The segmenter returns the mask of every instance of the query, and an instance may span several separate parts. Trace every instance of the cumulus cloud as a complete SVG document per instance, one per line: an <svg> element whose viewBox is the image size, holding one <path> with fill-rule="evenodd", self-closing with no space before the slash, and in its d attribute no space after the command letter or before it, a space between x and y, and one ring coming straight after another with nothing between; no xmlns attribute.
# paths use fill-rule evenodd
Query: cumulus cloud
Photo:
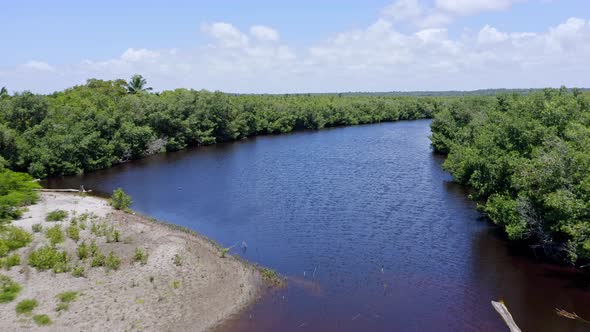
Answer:
<svg viewBox="0 0 590 332"><path fill-rule="evenodd" d="M503 31L492 24L488 24L475 31L467 30L459 36L450 32L447 23L399 26L435 15L439 9L426 7L414 0L403 0L403 5L387 7L373 23L363 28L340 32L304 48L296 50L280 41L279 32L271 27L257 25L241 30L230 23L220 22L202 24L201 31L212 39L212 43L191 49L161 49L129 48L116 57L104 60L87 60L67 65L52 65L39 61L32 61L13 68L0 68L0 80L13 89L47 92L80 83L91 77L107 79L130 77L134 73L142 73L155 89L168 89L180 87L215 89L232 92L263 92L272 93L295 92L418 90L471 89L498 87L537 87L566 85L573 86L589 86L590 67L585 64L590 56L590 22L583 18L571 18L539 32L517 31ZM488 1L487 10L501 9L500 2L493 6Z"/></svg>
<svg viewBox="0 0 590 332"><path fill-rule="evenodd" d="M435 7L452 14L461 15L471 15L486 11L492 11L505 10L511 7L515 3L524 0L436 0Z"/></svg>
<svg viewBox="0 0 590 332"><path fill-rule="evenodd" d="M257 26L252 26L250 29L250 34L257 39L261 41L266 41L275 42L279 40L279 33L275 30L269 27L260 25L255 25Z"/></svg>

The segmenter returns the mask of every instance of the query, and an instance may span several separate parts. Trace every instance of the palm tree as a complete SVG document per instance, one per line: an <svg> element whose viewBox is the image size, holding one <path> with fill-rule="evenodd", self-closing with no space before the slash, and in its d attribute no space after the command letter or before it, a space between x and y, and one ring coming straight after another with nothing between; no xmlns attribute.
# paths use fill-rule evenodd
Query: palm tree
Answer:
<svg viewBox="0 0 590 332"><path fill-rule="evenodd" d="M145 87L147 83L146 79L141 76L142 75L136 74L132 76L130 80L127 84L127 89L128 93L133 94L141 92L145 92L150 91L153 89L150 87Z"/></svg>
<svg viewBox="0 0 590 332"><path fill-rule="evenodd" d="M8 92L6 88L7 87L2 87L0 90L0 98L6 97L8 96Z"/></svg>

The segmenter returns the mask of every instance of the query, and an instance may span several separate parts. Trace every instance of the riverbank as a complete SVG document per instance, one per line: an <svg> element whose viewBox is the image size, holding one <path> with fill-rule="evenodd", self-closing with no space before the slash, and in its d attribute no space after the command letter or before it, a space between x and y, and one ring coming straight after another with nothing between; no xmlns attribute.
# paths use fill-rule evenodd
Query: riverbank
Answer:
<svg viewBox="0 0 590 332"><path fill-rule="evenodd" d="M75 194L57 193L41 193L39 202L31 206L21 219L12 222L34 235L30 245L17 251L21 258L21 264L1 273L10 277L23 287L19 295L13 302L0 304L0 331L24 330L56 330L120 331L129 330L170 331L198 331L211 329L255 300L262 288L262 279L257 269L233 257L224 255L219 247L204 237L188 233L165 224L156 222L142 216L115 210L103 199ZM39 271L27 264L29 255L48 243L45 232L58 224L65 231L73 223L79 230L79 241L66 237L57 247L67 252L70 262L69 272ZM105 256L112 252L121 260L118 269L101 266L93 267L94 259L78 259L81 242L90 245L93 241ZM16 314L15 305L25 299L35 299L38 303L32 314L47 314L53 322L49 327L38 327L29 314ZM61 221L46 221L46 215L55 210L65 210L69 215ZM75 292L77 296L65 307L56 296L65 292ZM73 271L84 266L84 276L74 276ZM42 225L42 232L34 232L35 225Z"/></svg>

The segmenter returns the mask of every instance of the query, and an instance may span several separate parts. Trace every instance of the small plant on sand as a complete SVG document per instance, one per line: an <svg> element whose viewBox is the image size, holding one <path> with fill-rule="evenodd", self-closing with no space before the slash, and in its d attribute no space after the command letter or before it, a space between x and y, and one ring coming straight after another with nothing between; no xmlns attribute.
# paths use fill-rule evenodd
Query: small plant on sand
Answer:
<svg viewBox="0 0 590 332"><path fill-rule="evenodd" d="M76 242L78 242L80 238L80 230L78 226L76 225L70 225L66 230L67 236Z"/></svg>
<svg viewBox="0 0 590 332"><path fill-rule="evenodd" d="M91 267L97 267L104 266L105 264L105 255L99 252L96 252L93 256L92 260L91 261Z"/></svg>
<svg viewBox="0 0 590 332"><path fill-rule="evenodd" d="M90 254L90 251L88 246L85 241L82 241L82 243L78 245L77 250L77 255L80 260L84 260L88 258Z"/></svg>
<svg viewBox="0 0 590 332"><path fill-rule="evenodd" d="M283 280L277 272L269 268L260 268L259 270L263 279L276 285L282 285L284 281Z"/></svg>
<svg viewBox="0 0 590 332"><path fill-rule="evenodd" d="M138 247L135 250L133 261L134 259L134 262L140 262L142 266L143 265L147 264L148 256L147 252L146 252L142 249Z"/></svg>
<svg viewBox="0 0 590 332"><path fill-rule="evenodd" d="M91 242L89 249L90 250L90 254L93 256L97 255L99 253L99 249L94 239Z"/></svg>
<svg viewBox="0 0 590 332"><path fill-rule="evenodd" d="M46 236L49 240L51 244L51 245L55 245L64 241L65 239L61 226L60 224L54 226L47 229L46 232Z"/></svg>
<svg viewBox="0 0 590 332"><path fill-rule="evenodd" d="M75 277L86 277L85 270L84 266L77 266L72 269L72 275Z"/></svg>
<svg viewBox="0 0 590 332"><path fill-rule="evenodd" d="M5 303L13 301L18 295L22 289L21 285L14 281L9 277L4 275L0 275L0 303Z"/></svg>
<svg viewBox="0 0 590 332"><path fill-rule="evenodd" d="M228 253L231 248L227 247L229 248L221 248L221 252L220 256L221 258L225 258L227 253Z"/></svg>
<svg viewBox="0 0 590 332"><path fill-rule="evenodd" d="M0 258L0 266L5 267L3 268L9 269L14 266L20 265L21 259L19 255L15 253L15 254L9 256L4 258Z"/></svg>
<svg viewBox="0 0 590 332"><path fill-rule="evenodd" d="M105 263L105 267L109 270L118 270L121 264L121 262L122 260L112 252L111 251L107 257L106 256Z"/></svg>
<svg viewBox="0 0 590 332"><path fill-rule="evenodd" d="M52 271L57 274L59 273L63 273L71 271L71 266L66 262L58 262L53 266Z"/></svg>
<svg viewBox="0 0 590 332"><path fill-rule="evenodd" d="M33 319L36 324L40 326L45 326L53 324L51 319L48 315L44 314L40 314L42 315L37 315L33 316Z"/></svg>
<svg viewBox="0 0 590 332"><path fill-rule="evenodd" d="M106 232L105 237L106 235L106 242L109 243L116 242L120 242L120 239L121 235L119 231L113 227L110 227Z"/></svg>
<svg viewBox="0 0 590 332"><path fill-rule="evenodd" d="M35 224L32 225L32 230L34 233L38 233L42 232L43 228L41 224L39 223Z"/></svg>
<svg viewBox="0 0 590 332"><path fill-rule="evenodd" d="M50 212L49 212L46 217L46 220L49 221L61 221L68 217L68 212L63 210L55 210Z"/></svg>
<svg viewBox="0 0 590 332"><path fill-rule="evenodd" d="M6 256L10 251L15 250L28 245L32 240L32 235L21 228L11 225L4 225L0 224L0 257Z"/></svg>
<svg viewBox="0 0 590 332"><path fill-rule="evenodd" d="M57 266L59 271L68 263L67 255L65 251L60 251L53 247L48 245L38 249L34 251L30 254L28 259L29 265L36 268L41 271L51 269Z"/></svg>
<svg viewBox="0 0 590 332"><path fill-rule="evenodd" d="M57 295L56 297L60 302L57 307L55 311L61 311L68 310L69 308L69 303L74 301L76 300L78 296L78 292L72 291L67 291L69 292L64 292Z"/></svg>
<svg viewBox="0 0 590 332"><path fill-rule="evenodd" d="M178 280L173 280L172 285L173 288L176 289L180 288L181 284L182 283Z"/></svg>
<svg viewBox="0 0 590 332"><path fill-rule="evenodd" d="M173 262L175 266L181 266L182 264L182 259L180 255L179 254L175 254L174 259L173 257Z"/></svg>
<svg viewBox="0 0 590 332"><path fill-rule="evenodd" d="M16 307L16 312L19 314L30 314L38 305L39 304L37 300L33 299L26 299L19 302Z"/></svg>
<svg viewBox="0 0 590 332"><path fill-rule="evenodd" d="M122 210L126 210L131 206L132 202L132 201L131 197L124 192L120 187L113 192L111 199L111 204L115 209Z"/></svg>

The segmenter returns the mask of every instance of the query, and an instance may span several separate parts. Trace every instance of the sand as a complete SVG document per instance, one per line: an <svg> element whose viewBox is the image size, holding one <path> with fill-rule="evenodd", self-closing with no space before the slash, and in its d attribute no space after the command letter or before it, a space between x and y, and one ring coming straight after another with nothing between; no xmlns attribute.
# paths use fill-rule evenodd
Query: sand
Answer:
<svg viewBox="0 0 590 332"><path fill-rule="evenodd" d="M44 229L60 223L67 227L72 217L88 213L94 214L86 222L87 228L81 232L81 241L85 239L88 244L93 237L104 255L112 251L122 259L121 267L117 270L108 271L103 267L90 267L89 260L79 263L76 253L77 243L69 238L57 247L67 250L74 265L79 264L86 266L87 277L75 277L70 273L41 272L27 265L27 257L31 251L48 243L44 233L34 233L34 239L31 245L17 251L21 256L21 265L0 272L11 277L22 285L23 289L17 299L9 303L0 304L0 331L83 331L197 331L210 330L254 301L258 297L263 282L257 269L231 256L222 259L219 247L204 237L186 232L132 213L127 213L115 210L109 206L106 200L97 197L58 193L42 193L39 202L31 207L21 219L12 222L30 232L33 224L42 224ZM30 315L17 315L15 309L17 303L24 299L35 299L40 302L33 314L48 314L53 322L51 326L40 327L35 324ZM98 237L90 231L92 222L112 225L121 232L120 242L106 243L106 237ZM59 301L55 295L67 291L75 291L80 294L76 300L70 303L68 310L56 312ZM68 211L69 215L65 221L57 222L44 221L47 213L57 209ZM134 252L138 246L150 255L145 265L133 261ZM175 264L174 257L178 254L181 259L181 265Z"/></svg>

